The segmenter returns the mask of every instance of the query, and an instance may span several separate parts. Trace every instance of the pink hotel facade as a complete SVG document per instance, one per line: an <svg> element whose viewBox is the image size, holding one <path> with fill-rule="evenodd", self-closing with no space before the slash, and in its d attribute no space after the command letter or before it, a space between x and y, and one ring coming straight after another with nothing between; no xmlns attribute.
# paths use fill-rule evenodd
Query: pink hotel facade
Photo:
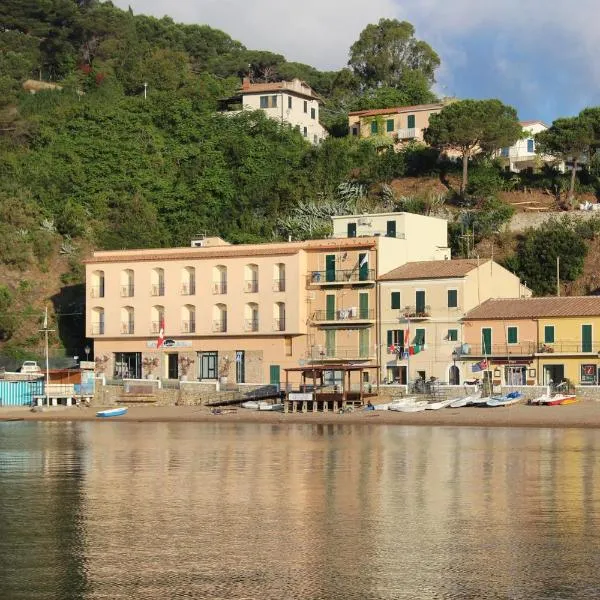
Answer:
<svg viewBox="0 0 600 600"><path fill-rule="evenodd" d="M231 245L218 238L205 238L186 248L107 251L96 251L86 262L86 335L93 340L97 372L109 378L151 378L213 381L226 376L229 383L280 383L283 369L304 364L354 362L381 364L382 344L376 324L378 312L378 276L412 258L411 253L439 258L446 248L446 222L440 219L398 213L377 216L386 232L385 219L396 222L393 228L388 225L388 236L377 231L346 238L344 223L358 217L346 217L336 224L337 237L299 242L241 245ZM166 343L157 350L157 338L163 322Z"/></svg>

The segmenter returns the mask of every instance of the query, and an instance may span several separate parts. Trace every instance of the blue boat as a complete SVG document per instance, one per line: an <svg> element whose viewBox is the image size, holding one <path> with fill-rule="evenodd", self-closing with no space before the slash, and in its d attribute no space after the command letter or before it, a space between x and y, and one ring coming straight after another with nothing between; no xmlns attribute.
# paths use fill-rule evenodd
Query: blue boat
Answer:
<svg viewBox="0 0 600 600"><path fill-rule="evenodd" d="M523 398L523 394L519 391L515 391L506 394L502 396L493 396L486 402L486 406L490 407L507 406L518 403Z"/></svg>
<svg viewBox="0 0 600 600"><path fill-rule="evenodd" d="M117 407L119 408L108 409L100 411L96 413L96 417L100 417L103 418L121 416L126 414L129 408L125 407Z"/></svg>

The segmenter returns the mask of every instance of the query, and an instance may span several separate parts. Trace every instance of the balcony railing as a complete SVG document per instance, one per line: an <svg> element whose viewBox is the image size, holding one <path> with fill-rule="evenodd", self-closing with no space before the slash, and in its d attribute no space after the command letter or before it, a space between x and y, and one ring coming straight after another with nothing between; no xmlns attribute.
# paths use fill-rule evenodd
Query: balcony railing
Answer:
<svg viewBox="0 0 600 600"><path fill-rule="evenodd" d="M489 345L475 344L471 344L465 343L455 349L462 360L470 360L471 357L490 356L506 356L510 355L517 356L530 356L534 354L537 347L534 342L524 342L515 344L493 344Z"/></svg>
<svg viewBox="0 0 600 600"><path fill-rule="evenodd" d="M130 321L131 322L122 322L121 325L121 333L124 334L133 334L134 332L134 322Z"/></svg>
<svg viewBox="0 0 600 600"><path fill-rule="evenodd" d="M227 282L225 281L222 281L218 282L213 282L212 287L212 293L215 294L227 294Z"/></svg>
<svg viewBox="0 0 600 600"><path fill-rule="evenodd" d="M91 331L92 335L103 335L105 331L104 323L100 322L101 323L93 323L91 327Z"/></svg>
<svg viewBox="0 0 600 600"><path fill-rule="evenodd" d="M103 298L105 294L104 284L99 286L92 286L88 289L90 289L90 297L95 298Z"/></svg>
<svg viewBox="0 0 600 600"><path fill-rule="evenodd" d="M195 295L196 291L195 286L195 282L190 282L186 283L183 283L181 287L181 295Z"/></svg>
<svg viewBox="0 0 600 600"><path fill-rule="evenodd" d="M312 271L309 277L308 283L314 285L340 284L347 283L354 284L363 282L370 283L374 281L375 277L375 269L353 269L349 270Z"/></svg>
<svg viewBox="0 0 600 600"><path fill-rule="evenodd" d="M600 343L596 342L583 344L580 342L557 342L555 343L546 343L538 345L535 352L539 354L566 353L571 353L575 354L582 353L596 353L600 352Z"/></svg>
<svg viewBox="0 0 600 600"><path fill-rule="evenodd" d="M416 128L401 128L400 130L399 128L397 134L399 139L411 139L416 137Z"/></svg>
<svg viewBox="0 0 600 600"><path fill-rule="evenodd" d="M274 319L273 326L273 330L276 331L284 331L285 329L285 319Z"/></svg>
<svg viewBox="0 0 600 600"><path fill-rule="evenodd" d="M226 332L227 330L227 321L225 320L216 320L214 321L213 322L213 329L212 327L213 332Z"/></svg>
<svg viewBox="0 0 600 600"><path fill-rule="evenodd" d="M258 281L256 280L246 280L244 283L244 291L247 293L257 293L258 291Z"/></svg>
<svg viewBox="0 0 600 600"><path fill-rule="evenodd" d="M332 321L336 322L347 321L374 320L375 316L375 311L372 309L362 309L358 307L353 307L345 309L340 309L332 312L325 310L318 310L313 313L313 320L318 322L325 321Z"/></svg>
<svg viewBox="0 0 600 600"><path fill-rule="evenodd" d="M401 313L404 318L417 319L425 319L431 317L431 307L428 305L421 306L409 306L404 308Z"/></svg>
<svg viewBox="0 0 600 600"><path fill-rule="evenodd" d="M157 334L160 332L161 321L152 321L151 324L150 333Z"/></svg>
<svg viewBox="0 0 600 600"><path fill-rule="evenodd" d="M165 288L164 289L164 284L153 284L151 287L151 295L154 296L164 296Z"/></svg>
<svg viewBox="0 0 600 600"><path fill-rule="evenodd" d="M284 279L275 279L273 282L273 291L278 292L284 292L286 288L286 280Z"/></svg>
<svg viewBox="0 0 600 600"><path fill-rule="evenodd" d="M123 297L133 297L134 295L134 286L132 285L122 285L120 288L120 296Z"/></svg>
<svg viewBox="0 0 600 600"><path fill-rule="evenodd" d="M358 348L360 347L338 346L334 347L320 346L312 346L307 353L307 358L314 361L350 360L368 360L374 358L375 354L370 347Z"/></svg>
<svg viewBox="0 0 600 600"><path fill-rule="evenodd" d="M195 320L189 320L187 321L182 321L181 328L181 332L184 333L195 333L196 329L195 322Z"/></svg>
<svg viewBox="0 0 600 600"><path fill-rule="evenodd" d="M245 322L244 327L245 331L254 332L258 331L259 327L259 321L256 319L246 319Z"/></svg>

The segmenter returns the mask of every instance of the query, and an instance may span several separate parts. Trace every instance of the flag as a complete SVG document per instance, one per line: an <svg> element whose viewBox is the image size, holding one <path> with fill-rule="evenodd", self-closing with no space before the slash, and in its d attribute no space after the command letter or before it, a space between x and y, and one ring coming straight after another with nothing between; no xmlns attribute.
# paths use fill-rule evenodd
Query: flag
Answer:
<svg viewBox="0 0 600 600"><path fill-rule="evenodd" d="M368 255L366 252L359 264L359 268L361 268L367 265L368 265Z"/></svg>
<svg viewBox="0 0 600 600"><path fill-rule="evenodd" d="M479 372L484 370L488 368L488 363L486 359L485 359L473 364L471 368L472 372Z"/></svg>
<svg viewBox="0 0 600 600"><path fill-rule="evenodd" d="M157 341L157 349L158 349L163 345L165 337L164 336L164 327L165 329L164 321L164 317L161 317L160 323L159 326L159 335Z"/></svg>
<svg viewBox="0 0 600 600"><path fill-rule="evenodd" d="M406 347L410 346L410 332L408 326L407 328L404 332L404 346Z"/></svg>

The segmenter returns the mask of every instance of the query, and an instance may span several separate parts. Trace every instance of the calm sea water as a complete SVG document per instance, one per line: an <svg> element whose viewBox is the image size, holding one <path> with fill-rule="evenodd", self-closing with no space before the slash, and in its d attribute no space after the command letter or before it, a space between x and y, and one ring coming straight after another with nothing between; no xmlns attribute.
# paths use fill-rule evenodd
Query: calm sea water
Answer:
<svg viewBox="0 0 600 600"><path fill-rule="evenodd" d="M171 599L186 598L283 600L350 599L583 599L600 597L600 432L579 430L441 428L384 426L254 425L219 423L0 423L0 599Z"/></svg>

